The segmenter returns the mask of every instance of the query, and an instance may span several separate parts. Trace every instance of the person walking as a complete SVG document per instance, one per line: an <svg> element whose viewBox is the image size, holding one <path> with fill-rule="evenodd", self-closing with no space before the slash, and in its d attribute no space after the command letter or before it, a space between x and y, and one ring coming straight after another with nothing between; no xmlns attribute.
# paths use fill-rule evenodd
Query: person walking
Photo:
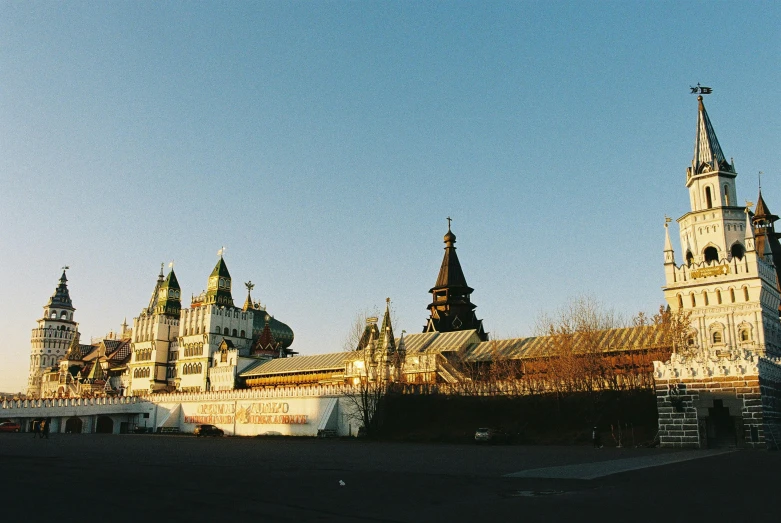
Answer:
<svg viewBox="0 0 781 523"><path fill-rule="evenodd" d="M42 420L39 425L39 434L41 439L42 439L49 436L45 434L48 430L48 425L46 421L47 420Z"/></svg>
<svg viewBox="0 0 781 523"><path fill-rule="evenodd" d="M592 430L592 437L593 447L596 448L602 448L600 433L595 425Z"/></svg>
<svg viewBox="0 0 781 523"><path fill-rule="evenodd" d="M47 439L49 438L50 424L50 420L48 417L44 422L43 429L43 433L42 437L46 438Z"/></svg>

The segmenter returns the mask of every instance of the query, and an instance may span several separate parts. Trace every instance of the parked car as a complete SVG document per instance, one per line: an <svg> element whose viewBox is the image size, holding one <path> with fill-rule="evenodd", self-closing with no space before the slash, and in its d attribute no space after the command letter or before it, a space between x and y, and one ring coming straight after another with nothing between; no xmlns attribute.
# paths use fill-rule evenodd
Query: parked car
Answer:
<svg viewBox="0 0 781 523"><path fill-rule="evenodd" d="M224 431L216 426L209 424L202 424L196 426L194 433L197 437L204 436L224 436Z"/></svg>
<svg viewBox="0 0 781 523"><path fill-rule="evenodd" d="M476 443L490 443L494 444L499 443L507 443L509 439L508 434L501 429L489 428L478 428L475 433L474 439Z"/></svg>
<svg viewBox="0 0 781 523"><path fill-rule="evenodd" d="M16 433L20 432L21 427L20 424L12 422L2 422L0 425L0 432L16 432Z"/></svg>

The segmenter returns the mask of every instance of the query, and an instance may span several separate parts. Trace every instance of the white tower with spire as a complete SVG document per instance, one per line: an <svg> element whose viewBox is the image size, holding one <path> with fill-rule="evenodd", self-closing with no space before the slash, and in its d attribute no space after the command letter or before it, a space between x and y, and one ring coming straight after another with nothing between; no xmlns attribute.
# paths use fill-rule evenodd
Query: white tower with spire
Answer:
<svg viewBox="0 0 781 523"><path fill-rule="evenodd" d="M703 103L703 98L698 96L698 121L693 161L687 169L686 185L689 190L691 211L679 217L680 245L684 251L682 265L676 265L672 243L665 223L664 261L666 282L664 289L665 298L671 309L691 312L692 330L688 343L702 350L717 351L747 349L762 355L781 356L781 324L777 310L781 301L772 257L758 254L748 207L737 205L735 181L737 175L733 163L726 161Z"/></svg>
<svg viewBox="0 0 781 523"><path fill-rule="evenodd" d="M73 337L78 329L78 324L73 320L75 309L72 304L67 285L66 266L56 289L44 308L43 317L37 321L37 327L33 329L31 339L31 352L27 393L28 397L40 397L41 387L41 377L44 372L58 365L65 355Z"/></svg>

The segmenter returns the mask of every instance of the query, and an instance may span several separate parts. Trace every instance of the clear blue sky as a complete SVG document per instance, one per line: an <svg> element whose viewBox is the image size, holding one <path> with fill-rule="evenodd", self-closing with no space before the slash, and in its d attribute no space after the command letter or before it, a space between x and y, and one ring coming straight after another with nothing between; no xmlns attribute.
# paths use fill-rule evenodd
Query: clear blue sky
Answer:
<svg viewBox="0 0 781 523"><path fill-rule="evenodd" d="M685 170L692 158L697 104L688 87L699 82L715 89L705 102L725 154L736 159L739 201L757 199L756 171L765 170L764 193L771 210L781 214L781 114L778 109L781 80L781 3L765 2L0 2L0 270L0 391L17 390L26 384L31 332L58 280L61 265L70 265L69 286L83 338L100 335L135 317L148 302L160 264L173 259L186 298L202 290L224 244L239 306L245 298L240 281L256 282L255 296L297 333L294 348L304 354L338 351L357 312L382 306L389 295L397 312L396 331L420 332L441 259L447 215L452 216L458 251L479 315L494 337L531 335L536 317L586 293L627 315L656 309L662 301L663 218L688 211Z"/></svg>

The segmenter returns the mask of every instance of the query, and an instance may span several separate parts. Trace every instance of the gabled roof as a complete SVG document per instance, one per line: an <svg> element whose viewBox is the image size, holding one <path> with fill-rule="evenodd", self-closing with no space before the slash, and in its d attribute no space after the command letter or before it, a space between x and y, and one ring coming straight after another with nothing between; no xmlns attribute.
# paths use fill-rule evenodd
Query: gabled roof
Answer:
<svg viewBox="0 0 781 523"><path fill-rule="evenodd" d="M470 346L481 342L480 338L476 330L461 330L463 331L441 332L433 332L406 334L404 337L404 345L407 355L437 352L461 352L465 350ZM397 338L396 342L398 346L399 341Z"/></svg>
<svg viewBox="0 0 781 523"><path fill-rule="evenodd" d="M268 375L289 374L303 372L324 371L344 372L345 368L345 361L350 358L350 352L338 352L326 354L307 356L299 356L287 358L278 358L270 360L263 360L249 366L240 376L244 378Z"/></svg>
<svg viewBox="0 0 781 523"><path fill-rule="evenodd" d="M605 330L588 333L575 333L571 339L566 341L553 336L547 336L494 340L479 343L470 347L464 358L468 361L490 361L497 357L512 359L529 359L553 356L560 352L562 343L570 343L575 354L585 352L590 347L599 347L602 352L619 352L629 350L656 348L663 346L663 334L662 330L653 326L640 326ZM583 339L587 336L592 336L589 340Z"/></svg>

